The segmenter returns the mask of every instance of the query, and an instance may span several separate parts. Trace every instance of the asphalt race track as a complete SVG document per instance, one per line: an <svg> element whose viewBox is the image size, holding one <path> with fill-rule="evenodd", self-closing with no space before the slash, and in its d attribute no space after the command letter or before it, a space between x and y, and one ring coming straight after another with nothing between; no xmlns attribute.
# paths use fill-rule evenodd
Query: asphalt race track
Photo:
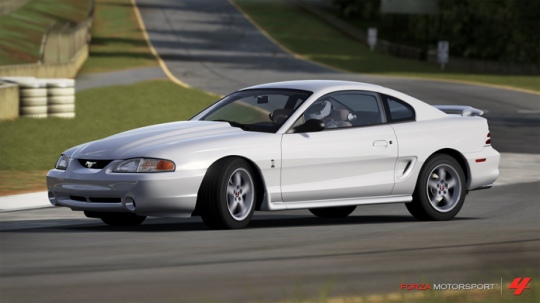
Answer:
<svg viewBox="0 0 540 303"><path fill-rule="evenodd" d="M414 220L401 204L359 207L349 218L336 220L314 218L308 211L259 212L247 229L234 231L209 231L199 219L150 219L138 228L113 228L66 209L52 208L0 213L0 302L241 302L293 300L299 296L315 298L324 287L332 286L332 295L348 295L399 292L400 283L497 283L496 293L500 291L500 280L509 284L512 278L527 276L540 277L540 180L537 169L540 164L540 96L488 87L444 82L378 77L339 73L294 58L269 41L226 1L138 0L139 6L153 44L176 77L192 86L222 94L257 83L296 79L346 79L380 84L400 90L433 104L467 104L485 110L490 123L495 148L509 156L507 175L501 176L501 183L489 190L470 192L459 216L450 222L421 222ZM515 169L512 160L522 165ZM512 295L505 287L504 295Z"/></svg>

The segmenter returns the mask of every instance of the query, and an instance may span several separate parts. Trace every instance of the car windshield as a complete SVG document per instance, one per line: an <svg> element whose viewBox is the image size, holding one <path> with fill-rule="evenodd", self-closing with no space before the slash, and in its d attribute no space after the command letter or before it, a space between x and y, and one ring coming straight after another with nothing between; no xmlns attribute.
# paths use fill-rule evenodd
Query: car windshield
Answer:
<svg viewBox="0 0 540 303"><path fill-rule="evenodd" d="M275 133L287 120L291 115L312 93L307 91L286 89L254 89L252 90L244 90L233 93L225 97L212 106L209 112L205 113L199 120L228 122L232 126L239 127L247 131L270 132Z"/></svg>

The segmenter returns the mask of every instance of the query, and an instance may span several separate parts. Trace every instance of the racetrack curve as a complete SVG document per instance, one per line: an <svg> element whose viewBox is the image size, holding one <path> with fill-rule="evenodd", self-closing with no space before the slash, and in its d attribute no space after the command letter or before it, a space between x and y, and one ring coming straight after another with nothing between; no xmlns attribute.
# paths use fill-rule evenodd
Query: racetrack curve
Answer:
<svg viewBox="0 0 540 303"><path fill-rule="evenodd" d="M342 79L376 83L403 91L431 104L468 104L487 111L495 148L504 153L517 153L512 159L525 159L525 164L504 178L504 184L485 191L470 192L457 219L446 222L420 222L413 219L402 205L361 206L347 219L325 220L313 217L308 211L291 211L272 213L258 212L248 229L232 231L209 231L198 218L184 219L150 219L140 227L119 229L106 226L77 212L56 208L0 213L0 279L0 302L229 302L280 301L296 298L299 291L304 297L314 297L328 285L332 285L332 295L347 295L398 292L401 283L499 283L502 277L507 284L512 278L526 276L540 277L540 180L534 168L539 166L539 95L474 85L339 73L295 58L274 45L226 1L137 0L142 16L153 44L174 75L191 86L221 94L258 83L297 79ZM521 173L531 174L532 179L519 179ZM534 161L528 168L527 159Z"/></svg>

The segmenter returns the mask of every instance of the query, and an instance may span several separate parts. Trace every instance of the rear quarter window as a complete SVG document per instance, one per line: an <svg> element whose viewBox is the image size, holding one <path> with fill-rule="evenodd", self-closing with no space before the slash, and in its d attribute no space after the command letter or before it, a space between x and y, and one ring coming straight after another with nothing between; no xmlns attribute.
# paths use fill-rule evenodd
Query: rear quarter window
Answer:
<svg viewBox="0 0 540 303"><path fill-rule="evenodd" d="M412 106L405 102L401 100L391 96L386 95L382 95L382 97L386 112L388 122L398 122L415 121L415 112Z"/></svg>

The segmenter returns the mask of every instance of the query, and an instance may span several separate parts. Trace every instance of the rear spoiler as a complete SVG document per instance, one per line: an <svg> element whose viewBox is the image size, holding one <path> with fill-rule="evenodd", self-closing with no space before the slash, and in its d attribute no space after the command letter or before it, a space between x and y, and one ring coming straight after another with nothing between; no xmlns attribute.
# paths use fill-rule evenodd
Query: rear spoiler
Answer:
<svg viewBox="0 0 540 303"><path fill-rule="evenodd" d="M482 110L474 108L470 106L450 105L434 105L434 107L448 114L457 114L463 116L482 116L484 112Z"/></svg>

